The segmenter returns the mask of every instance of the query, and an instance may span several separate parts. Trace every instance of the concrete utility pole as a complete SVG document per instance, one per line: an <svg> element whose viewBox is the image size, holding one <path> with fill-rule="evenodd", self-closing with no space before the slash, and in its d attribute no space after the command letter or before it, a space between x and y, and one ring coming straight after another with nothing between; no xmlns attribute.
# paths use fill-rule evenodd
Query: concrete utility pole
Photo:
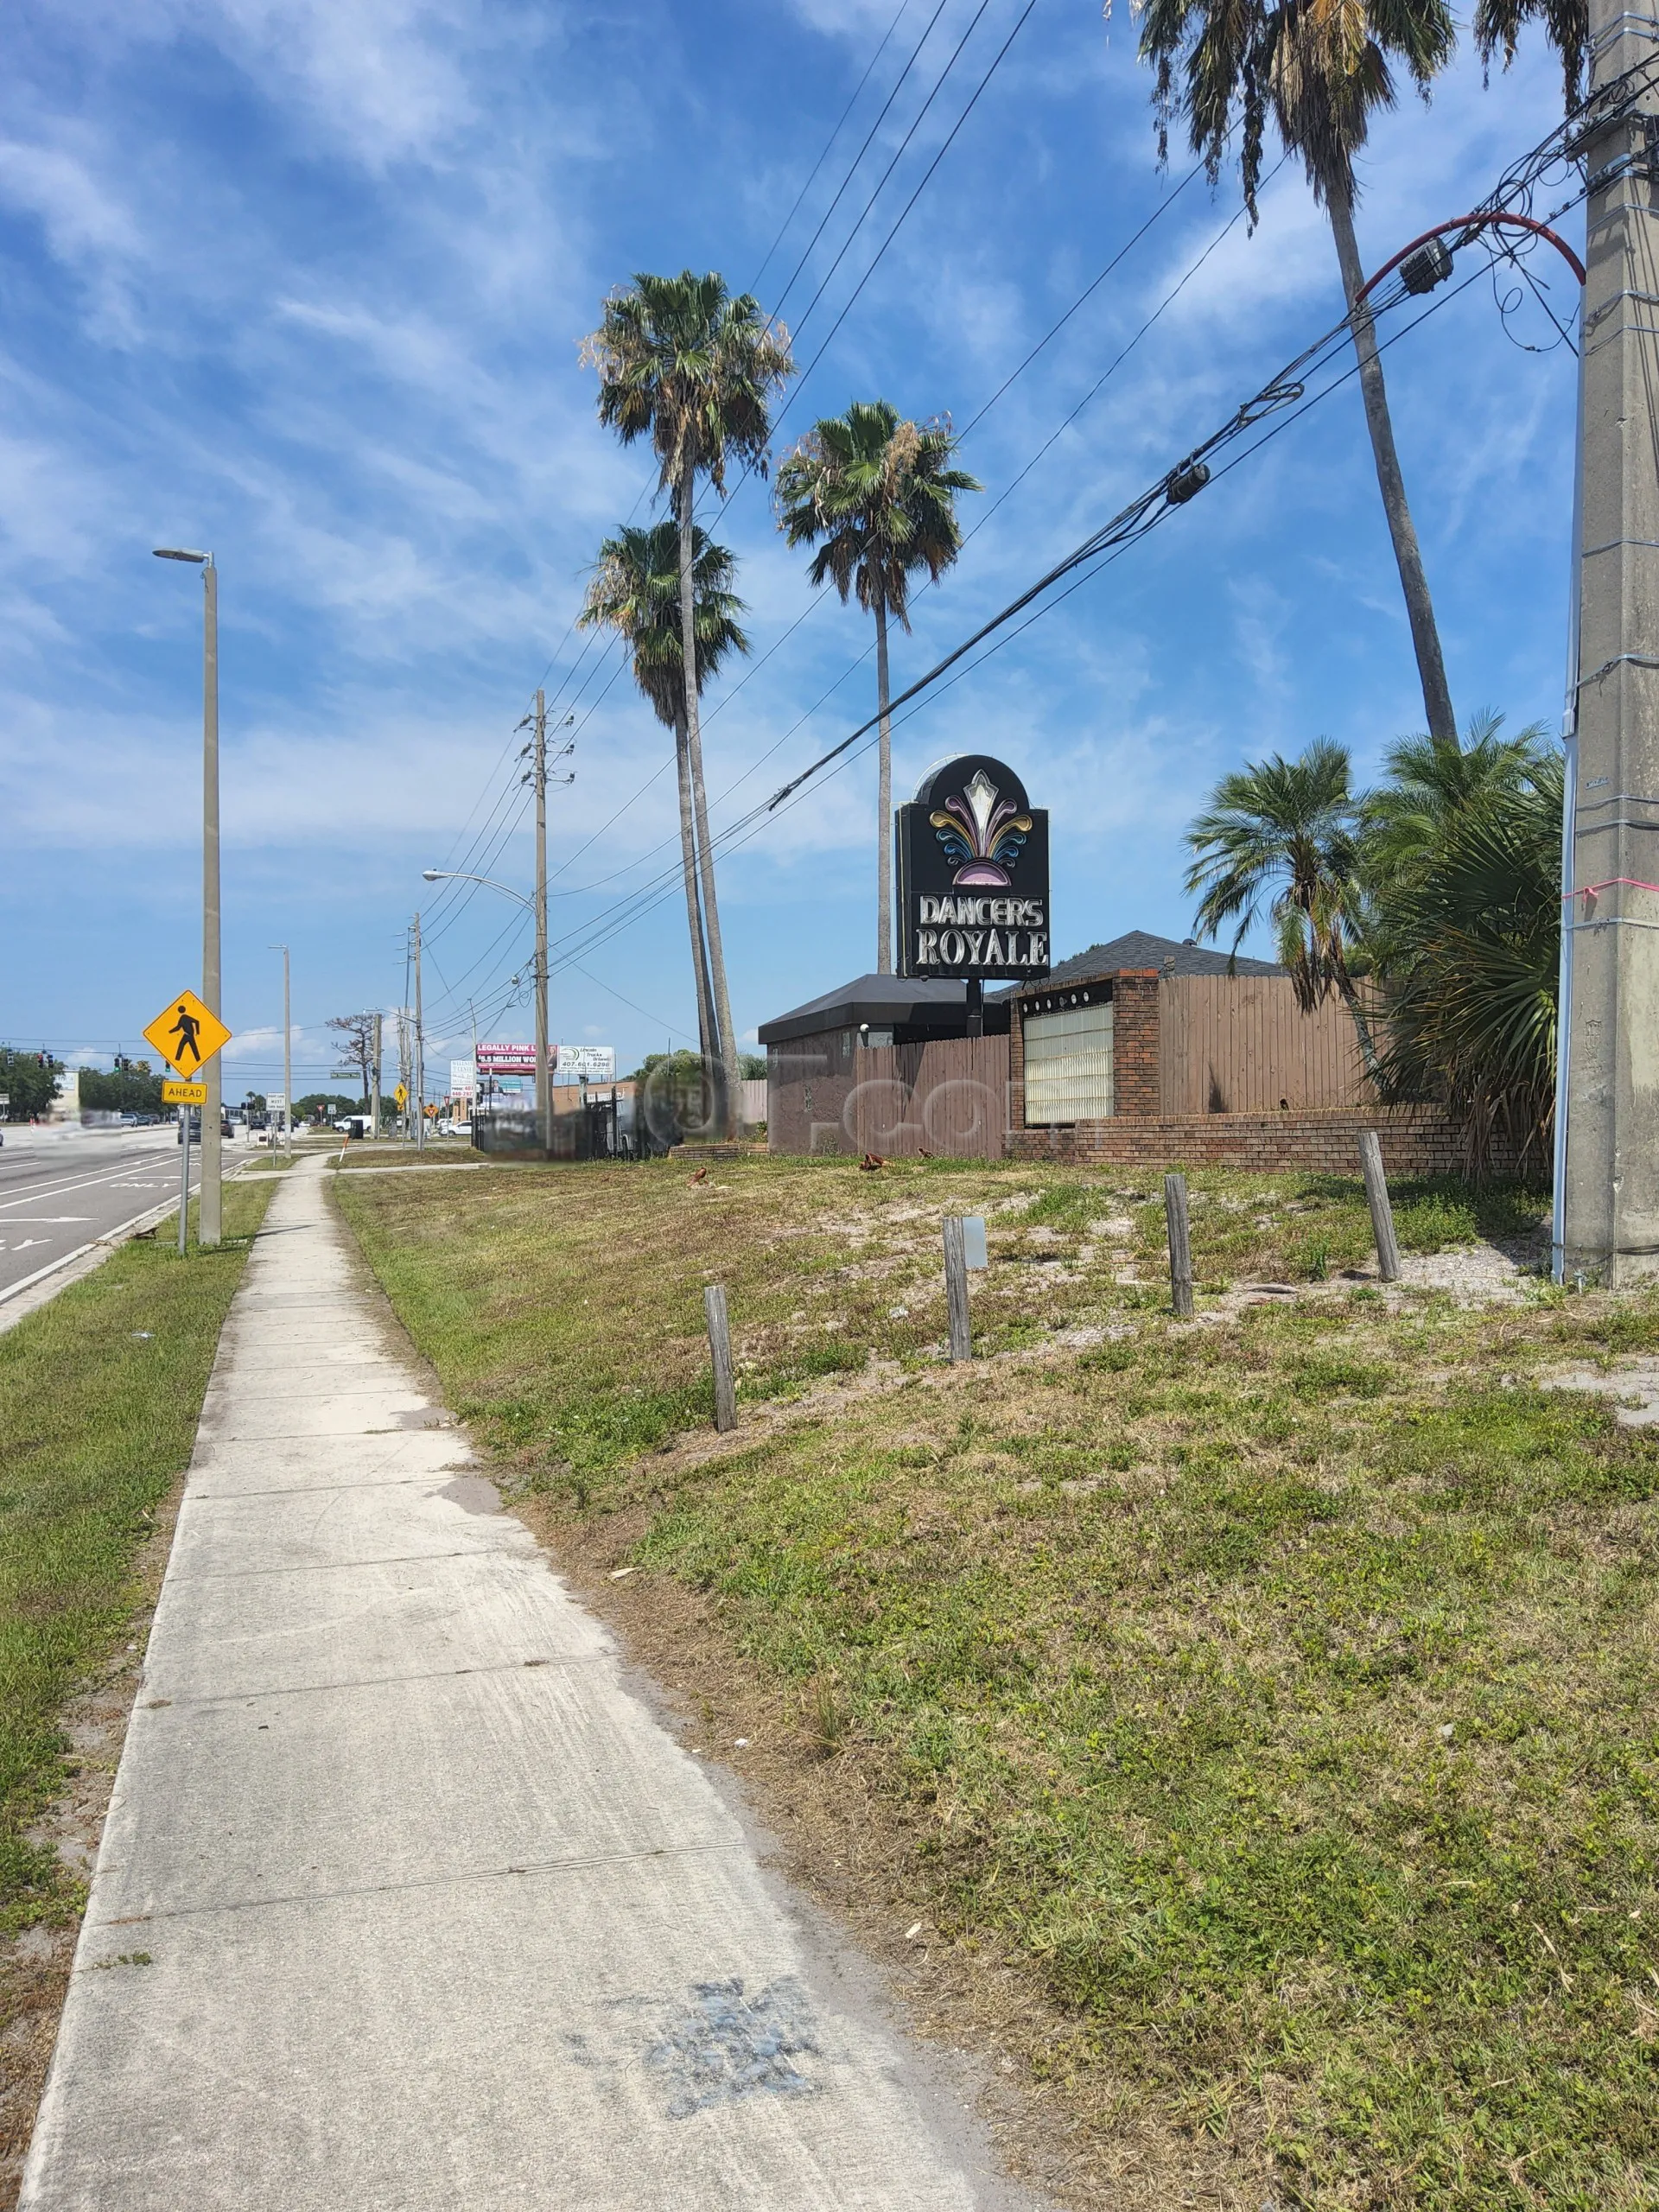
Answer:
<svg viewBox="0 0 1659 2212"><path fill-rule="evenodd" d="M378 1141L380 1132L381 1103L382 1015L377 1011L372 1017L372 1033L371 1135Z"/></svg>
<svg viewBox="0 0 1659 2212"><path fill-rule="evenodd" d="M415 1111L415 1141L417 1151L424 1150L425 1135L424 1052L421 954L421 918L417 910L413 919L413 950L415 993L414 1033L415 1082L413 1098Z"/></svg>
<svg viewBox="0 0 1659 2212"><path fill-rule="evenodd" d="M1561 912L1568 931L1565 1170L1557 1266L1560 1277L1623 1286L1659 1273L1659 463L1652 393L1659 370L1659 190L1650 180L1649 147L1659 148L1659 86L1649 84L1613 122L1592 123L1580 140L1591 179L1581 351L1578 662L1567 718L1570 873ZM1632 68L1659 79L1659 42L1653 17L1624 12L1612 0L1590 0L1591 95Z"/></svg>
<svg viewBox="0 0 1659 2212"><path fill-rule="evenodd" d="M547 910L546 776L546 733L544 691L538 688L536 697L533 777L536 808L535 983L535 1043L537 1096L543 1153L550 1154L552 1147L553 1108L550 1058Z"/></svg>

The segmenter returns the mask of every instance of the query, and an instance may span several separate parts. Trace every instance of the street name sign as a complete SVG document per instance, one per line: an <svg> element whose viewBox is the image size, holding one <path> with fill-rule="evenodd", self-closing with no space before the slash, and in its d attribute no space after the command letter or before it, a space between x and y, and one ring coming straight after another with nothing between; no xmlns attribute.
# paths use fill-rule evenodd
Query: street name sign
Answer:
<svg viewBox="0 0 1659 2212"><path fill-rule="evenodd" d="M205 1081L164 1080L161 1085L163 1103L176 1105L206 1105L208 1089Z"/></svg>
<svg viewBox="0 0 1659 2212"><path fill-rule="evenodd" d="M230 1039L232 1033L194 993L186 989L171 1001L142 1033L179 1077L194 1076Z"/></svg>

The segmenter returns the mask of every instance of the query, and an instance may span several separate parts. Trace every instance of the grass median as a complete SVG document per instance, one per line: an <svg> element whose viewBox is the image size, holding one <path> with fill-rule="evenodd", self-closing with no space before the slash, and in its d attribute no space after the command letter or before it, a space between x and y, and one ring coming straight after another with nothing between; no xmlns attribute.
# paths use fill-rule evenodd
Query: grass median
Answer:
<svg viewBox="0 0 1659 2212"><path fill-rule="evenodd" d="M219 1330L274 1185L231 1182L224 1189L226 1243L180 1262L165 1226L153 1238L126 1243L99 1268L0 1337L0 1935L79 1913L81 1889L51 1849L29 1840L29 1825L64 1785L67 1745L57 1719L64 1701L121 1639L137 1599L132 1564L173 1484L188 1464Z"/></svg>
<svg viewBox="0 0 1659 2212"><path fill-rule="evenodd" d="M1008 1166L754 1164L543 1173L341 1187L339 1197L416 1341L547 1528L612 1536L640 1583L698 1593L732 1658L825 1768L889 1821L906 1903L964 1961L1003 1961L1033 1993L999 2032L1086 2152L1081 2201L1367 2208L1650 2207L1659 2202L1659 1735L1653 1722L1659 1446L1615 1413L1619 1361L1659 1349L1659 1302L1561 1298L1534 1277L1499 1274L1470 1303L1424 1280L1395 1294L1354 1279L1369 1239L1357 1179L1195 1175L1196 1324L1167 1317L1153 1180ZM1401 1239L1422 1278L1478 1249L1479 1231L1524 1239L1540 1211L1524 1193L1398 1191ZM939 1213L985 1212L993 1266L973 1288L977 1360L969 1370L940 1364ZM673 1440L709 1417L700 1288L728 1284L747 1425L733 1439ZM1568 1370L1613 1391L1554 1387Z"/></svg>

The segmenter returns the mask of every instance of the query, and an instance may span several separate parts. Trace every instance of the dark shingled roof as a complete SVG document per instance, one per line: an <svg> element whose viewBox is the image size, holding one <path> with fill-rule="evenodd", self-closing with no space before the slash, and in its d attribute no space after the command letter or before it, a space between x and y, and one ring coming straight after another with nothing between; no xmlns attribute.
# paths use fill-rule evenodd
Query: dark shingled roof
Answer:
<svg viewBox="0 0 1659 2212"><path fill-rule="evenodd" d="M933 1028L943 1036L961 1036L965 1018L967 987L963 980L909 978L892 975L866 974L760 1026L758 1041L767 1046L829 1030L857 1027L860 1024Z"/></svg>
<svg viewBox="0 0 1659 2212"><path fill-rule="evenodd" d="M966 984L958 979L933 980L868 973L760 1026L758 1035L761 1045L779 1044L828 1030L854 1028L863 1023L930 1030L944 1036L961 1036L965 1018ZM985 992L986 1005L1002 1007L1019 992L1105 976L1122 970L1154 970L1187 976L1226 974L1230 963L1226 953L1137 931L1092 948L1055 966L1048 978ZM1241 976L1276 976L1287 972L1274 964L1240 956L1235 971Z"/></svg>
<svg viewBox="0 0 1659 2212"><path fill-rule="evenodd" d="M1096 945L1058 964L1044 982L1020 988L1036 989L1107 976L1123 970L1154 970L1182 976L1224 975L1229 972L1229 957L1226 952L1135 930L1107 943ZM1240 955L1232 964L1234 972L1242 976L1279 976L1287 972L1279 965Z"/></svg>

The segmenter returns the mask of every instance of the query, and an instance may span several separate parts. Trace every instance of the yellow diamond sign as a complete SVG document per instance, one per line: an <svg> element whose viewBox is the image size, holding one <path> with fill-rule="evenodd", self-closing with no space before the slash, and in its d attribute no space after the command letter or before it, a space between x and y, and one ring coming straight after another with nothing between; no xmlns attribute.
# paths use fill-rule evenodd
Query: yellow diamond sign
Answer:
<svg viewBox="0 0 1659 2212"><path fill-rule="evenodd" d="M177 995L142 1033L147 1040L181 1077L194 1077L231 1039L232 1033L196 995L188 989Z"/></svg>
<svg viewBox="0 0 1659 2212"><path fill-rule="evenodd" d="M393 1094L396 1103L401 1109L407 1104L409 1094L406 1085L401 1082L396 1087Z"/></svg>

